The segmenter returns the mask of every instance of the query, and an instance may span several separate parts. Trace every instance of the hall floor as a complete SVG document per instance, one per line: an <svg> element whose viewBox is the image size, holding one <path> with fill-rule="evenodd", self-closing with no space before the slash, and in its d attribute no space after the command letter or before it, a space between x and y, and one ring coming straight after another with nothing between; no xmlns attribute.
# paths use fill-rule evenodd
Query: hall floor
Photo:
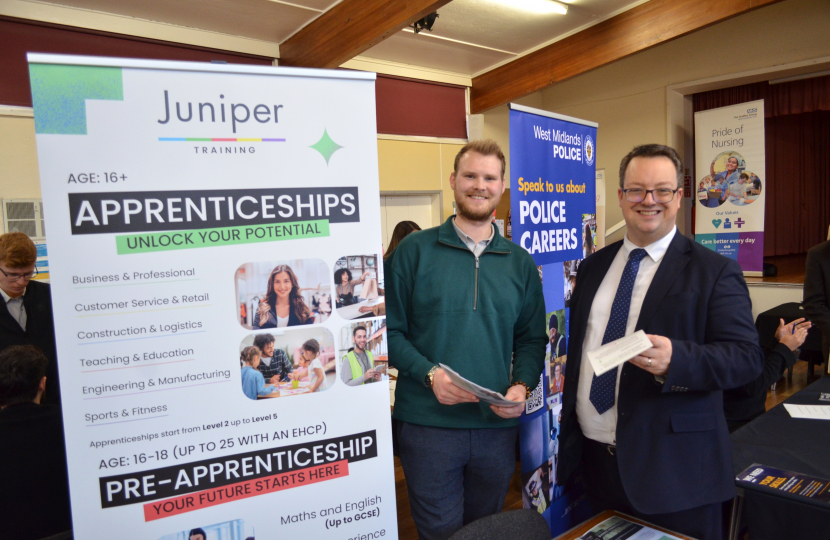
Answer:
<svg viewBox="0 0 830 540"><path fill-rule="evenodd" d="M395 457L395 476L398 519L398 531L400 540L418 540L416 528L410 514L409 501L405 477L399 459ZM815 379L808 381L806 362L799 362L794 366L792 381L788 381L786 375L777 383L774 391L770 389L766 402L766 409L768 410L803 388ZM503 509L512 510L522 508L520 465L517 463L516 471L513 476ZM816 366L816 377L826 370L826 366Z"/></svg>

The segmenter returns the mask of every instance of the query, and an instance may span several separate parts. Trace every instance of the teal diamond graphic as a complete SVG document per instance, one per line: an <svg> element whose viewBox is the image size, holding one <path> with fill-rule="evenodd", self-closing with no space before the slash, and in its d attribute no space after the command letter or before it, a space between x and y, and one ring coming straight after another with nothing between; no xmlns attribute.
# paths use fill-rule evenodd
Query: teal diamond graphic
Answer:
<svg viewBox="0 0 830 540"><path fill-rule="evenodd" d="M328 166L331 157L336 151L343 147L334 142L330 137L324 128L324 134L318 142L309 147L312 148L319 152L324 158Z"/></svg>

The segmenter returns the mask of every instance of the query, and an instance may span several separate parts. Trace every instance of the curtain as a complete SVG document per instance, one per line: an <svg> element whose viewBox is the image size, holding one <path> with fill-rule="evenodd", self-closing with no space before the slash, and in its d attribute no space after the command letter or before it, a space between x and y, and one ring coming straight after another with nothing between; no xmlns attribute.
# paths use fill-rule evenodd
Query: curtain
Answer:
<svg viewBox="0 0 830 540"><path fill-rule="evenodd" d="M773 85L764 82L699 93L692 97L695 112L761 99L765 100L766 158L766 179L762 179L766 190L764 256L772 256L804 253L811 247L827 239L827 232L830 225L830 76Z"/></svg>

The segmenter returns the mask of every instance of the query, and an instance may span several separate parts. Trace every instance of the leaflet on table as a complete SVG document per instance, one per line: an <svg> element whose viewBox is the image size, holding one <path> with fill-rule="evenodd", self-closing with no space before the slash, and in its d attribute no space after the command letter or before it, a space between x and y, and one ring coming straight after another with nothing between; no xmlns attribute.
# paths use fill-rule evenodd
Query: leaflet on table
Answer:
<svg viewBox="0 0 830 540"><path fill-rule="evenodd" d="M588 352L587 355L596 374L600 375L622 364L654 346L653 345L643 330L639 330L634 333L603 345L597 349Z"/></svg>
<svg viewBox="0 0 830 540"><path fill-rule="evenodd" d="M439 363L439 365L449 377L453 384L474 395L484 402L503 407L511 407L516 405L516 402L508 400L502 394L483 387L463 377L446 365Z"/></svg>
<svg viewBox="0 0 830 540"><path fill-rule="evenodd" d="M602 522L586 533L580 536L578 540L595 540L608 538L634 540L681 540L681 538L649 527L645 525L631 521L619 516L614 516Z"/></svg>
<svg viewBox="0 0 830 540"><path fill-rule="evenodd" d="M826 420L830 420L830 405L819 405L797 404L784 403L785 408L792 418Z"/></svg>
<svg viewBox="0 0 830 540"><path fill-rule="evenodd" d="M379 297L381 238L373 73L43 55L29 55L44 212L49 226L48 251L75 537L157 539L189 538L189 530L200 528L211 538L372 538L397 536L394 478L389 411L385 318L344 314L348 299L335 298L335 277L366 280L353 286L355 297ZM366 349L381 373L381 381L349 388L341 379L351 375L348 357L358 327L367 333Z"/></svg>
<svg viewBox="0 0 830 540"><path fill-rule="evenodd" d="M782 492L826 505L830 505L830 480L759 464L755 463L737 475L736 480L739 486L759 489L763 491Z"/></svg>

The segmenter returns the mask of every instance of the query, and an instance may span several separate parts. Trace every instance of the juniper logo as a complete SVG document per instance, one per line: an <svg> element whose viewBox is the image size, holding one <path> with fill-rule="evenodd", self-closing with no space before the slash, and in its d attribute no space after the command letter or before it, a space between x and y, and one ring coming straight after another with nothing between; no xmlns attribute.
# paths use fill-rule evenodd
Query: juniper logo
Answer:
<svg viewBox="0 0 830 540"><path fill-rule="evenodd" d="M224 103L225 95L220 93L218 102L213 103L209 101L194 103L190 101L175 101L175 117L179 122L186 123L197 121L194 115L198 115L198 123L216 123L218 118L220 123L226 123L230 121L233 133L237 133L237 124L244 124L251 120L262 124L279 123L279 111L284 108L282 104L265 105L265 104L250 105L243 103ZM167 124L175 118L171 115L171 105L169 91L164 89L163 96L163 110L162 119L156 120L160 124Z"/></svg>

